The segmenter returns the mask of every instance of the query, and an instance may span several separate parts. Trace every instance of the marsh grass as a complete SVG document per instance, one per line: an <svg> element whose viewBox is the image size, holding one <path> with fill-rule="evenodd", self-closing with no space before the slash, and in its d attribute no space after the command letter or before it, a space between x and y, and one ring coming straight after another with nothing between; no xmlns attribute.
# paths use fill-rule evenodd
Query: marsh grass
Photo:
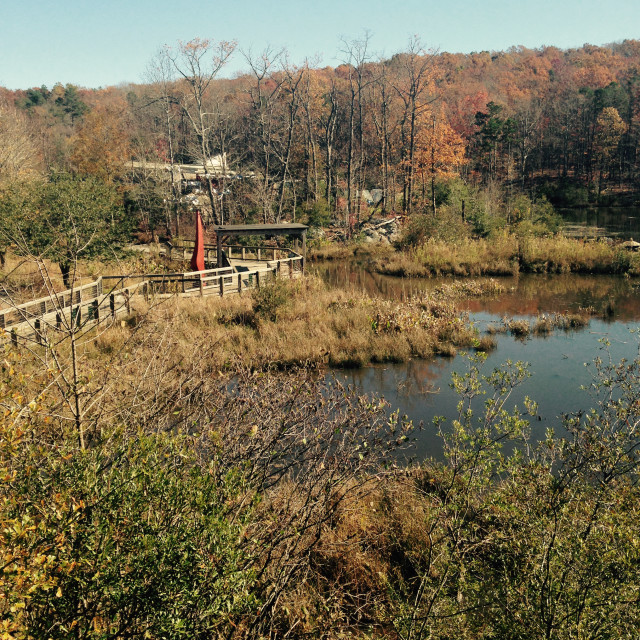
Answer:
<svg viewBox="0 0 640 640"><path fill-rule="evenodd" d="M460 287L446 287L402 302L372 298L360 292L329 288L318 278L310 276L293 282L279 282L271 289L267 287L241 296L176 299L167 300L148 311L150 322L165 322L186 349L191 339L196 337L217 346L209 356L211 368L222 370L243 366L258 370L273 368L286 369L300 364L323 363L335 367L359 367L371 363L404 362L412 358L428 358L437 354L451 356L461 347L472 347L478 340L478 332L455 308L454 300L463 294ZM119 326L101 336L98 345L102 351L114 350L126 334L125 328Z"/></svg>
<svg viewBox="0 0 640 640"><path fill-rule="evenodd" d="M314 261L333 261L346 260L354 258L363 259L374 259L395 254L392 245L374 244L367 245L353 242L348 244L340 243L330 243L310 249L308 253L309 260Z"/></svg>
<svg viewBox="0 0 640 640"><path fill-rule="evenodd" d="M521 237L505 234L497 234L489 239L463 239L454 243L431 239L417 247L404 251L373 258L372 263L374 270L383 274L410 277L430 277L443 275L466 276L499 275L515 275L520 272L533 273L603 273L640 275L640 256L602 242L589 242L561 236L547 237Z"/></svg>
<svg viewBox="0 0 640 640"><path fill-rule="evenodd" d="M499 333L509 333L517 338L523 339L532 334L541 337L549 335L556 330L569 331L586 327L589 323L590 317L596 313L594 312L582 310L576 313L565 313L543 314L538 315L535 319L531 320L524 318L515 319L513 318L503 318L501 326L491 325L487 328L487 332L490 336Z"/></svg>

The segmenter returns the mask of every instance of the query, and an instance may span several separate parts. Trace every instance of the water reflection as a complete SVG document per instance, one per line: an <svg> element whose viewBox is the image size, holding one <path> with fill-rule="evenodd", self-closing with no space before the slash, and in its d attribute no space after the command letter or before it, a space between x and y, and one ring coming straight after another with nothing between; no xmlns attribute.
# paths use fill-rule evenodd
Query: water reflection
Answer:
<svg viewBox="0 0 640 640"><path fill-rule="evenodd" d="M604 207L590 208L584 207L571 209L559 209L558 211L566 224L572 226L571 232L575 235L579 235L577 228L584 228L585 235L590 236L594 227L602 231L597 235L606 235L624 240L634 237L636 239L640 238L640 207Z"/></svg>
<svg viewBox="0 0 640 640"><path fill-rule="evenodd" d="M613 311L612 319L623 321L632 321L640 318L640 279L620 276L572 274L549 275L543 274L523 274L518 276L501 277L493 278L503 285L504 293L490 299L468 299L459 301L459 309L472 312L485 311L499 315L534 315L545 313L576 311L580 308L593 307L599 314L609 308ZM452 281L451 277L425 278L399 278L369 272L364 265L353 262L316 264L315 272L332 286L349 287L373 296L379 296L390 299L403 299L422 292L427 292ZM473 278L479 282L489 278Z"/></svg>
<svg viewBox="0 0 640 640"><path fill-rule="evenodd" d="M531 378L513 393L509 405L524 409L524 399L526 395L538 403L538 415L532 422L532 435L535 440L544 438L548 428L561 433L561 414L588 409L594 404L588 391L594 371L593 361L596 357L611 358L616 362L623 358L632 359L638 355L637 337L631 333L635 326L619 322L609 323L593 319L588 329L566 333L558 332L544 338L530 338L523 341L506 334L498 336L498 347L488 358L482 369L486 375L507 360L528 362ZM405 364L367 367L359 370L334 373L363 392L381 394L396 409L416 423L423 423L423 429L418 432L415 454L419 457L438 456L441 444L432 425L434 416L445 416L449 421L456 416L456 406L459 399L449 385L453 370L462 373L469 367L461 355L453 359L437 359L433 361L411 361ZM472 317L480 326L497 320L492 314L482 313ZM604 337L612 344L607 348L598 341ZM475 407L476 415L482 411L481 400Z"/></svg>
<svg viewBox="0 0 640 640"><path fill-rule="evenodd" d="M507 334L497 335L497 349L488 357L485 367L487 374L507 360L528 362L531 378L511 397L511 404L522 408L527 395L539 403L539 416L531 425L534 439L544 438L547 428L560 429L562 413L590 409L594 400L582 388L591 385L594 358L602 356L618 361L623 358L632 359L638 356L638 340L632 333L640 320L640 298L637 280L611 276L565 275L525 275L517 278L501 278L506 291L495 298L466 300L460 303L461 310L469 311L471 319L483 333L490 324L499 324L503 315L528 317L543 313L571 311L590 306L601 312L608 304L614 313L608 318L593 318L587 328L567 332L557 331L545 337L530 337L520 341ZM460 356L452 359L415 360L405 364L378 366L336 373L361 391L381 394L396 408L415 422L424 424L424 429L418 433L416 453L418 457L437 455L442 446L431 424L435 416L455 417L458 398L449 385L453 371L463 372L468 364ZM351 285L372 295L400 298L441 285L452 279L400 279L368 273L361 265L331 265L320 266L317 271L330 283L342 286ZM610 341L609 352L605 351L601 339Z"/></svg>

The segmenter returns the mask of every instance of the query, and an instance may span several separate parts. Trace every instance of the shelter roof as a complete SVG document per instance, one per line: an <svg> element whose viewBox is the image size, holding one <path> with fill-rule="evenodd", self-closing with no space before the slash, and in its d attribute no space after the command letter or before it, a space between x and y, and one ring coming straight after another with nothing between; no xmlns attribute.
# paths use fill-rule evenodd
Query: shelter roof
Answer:
<svg viewBox="0 0 640 640"><path fill-rule="evenodd" d="M282 223L280 224L256 224L234 225L213 225L209 226L209 230L213 230L219 235L225 235L229 236L240 235L302 235L309 227L299 223Z"/></svg>

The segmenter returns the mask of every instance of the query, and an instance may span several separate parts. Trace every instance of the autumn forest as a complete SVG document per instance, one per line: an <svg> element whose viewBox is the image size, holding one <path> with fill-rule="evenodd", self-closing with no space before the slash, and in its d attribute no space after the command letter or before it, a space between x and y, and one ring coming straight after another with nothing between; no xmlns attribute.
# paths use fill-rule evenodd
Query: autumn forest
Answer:
<svg viewBox="0 0 640 640"><path fill-rule="evenodd" d="M207 184L207 203L214 220L231 222L279 220L298 216L327 223L332 217L352 230L369 214L372 201L358 196L376 190L375 205L383 212L431 212L447 198L446 181L457 176L468 184L503 189L505 194L526 193L534 200L544 196L555 205L629 203L637 196L640 171L640 41L568 50L547 47L533 50L517 47L501 52L480 52L467 55L427 51L416 38L390 59L374 60L367 37L342 44L344 63L336 68L315 68L311 61L299 67L289 63L285 51L266 51L252 58L233 43L196 40L161 50L151 62L144 83L93 90L63 84L20 91L0 90L2 153L0 171L61 170L94 175L125 190L130 208L138 212L147 228L171 227L179 213L177 204L169 212L165 190L179 188L162 181L150 185L131 162L203 165L210 157L224 157L226 170ZM224 78L225 64L231 56L245 56L247 72L232 79Z"/></svg>

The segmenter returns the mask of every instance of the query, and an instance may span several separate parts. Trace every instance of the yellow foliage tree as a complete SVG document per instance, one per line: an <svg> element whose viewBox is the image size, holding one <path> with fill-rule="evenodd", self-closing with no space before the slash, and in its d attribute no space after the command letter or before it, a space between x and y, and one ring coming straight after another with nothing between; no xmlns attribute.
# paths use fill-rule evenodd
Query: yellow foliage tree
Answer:
<svg viewBox="0 0 640 640"><path fill-rule="evenodd" d="M0 103L0 183L10 181L17 178L27 177L36 172L40 164L39 156L35 141L27 119L24 114L18 113L15 109Z"/></svg>
<svg viewBox="0 0 640 640"><path fill-rule="evenodd" d="M86 116L75 137L71 159L72 166L77 172L98 177L108 183L112 183L123 176L126 163L131 154L126 115L125 105L110 105L108 106L98 106Z"/></svg>
<svg viewBox="0 0 640 640"><path fill-rule="evenodd" d="M594 139L594 149L599 169L598 190L598 198L599 200L604 180L605 170L610 168L611 162L616 153L621 139L627 129L627 125L623 120L615 107L605 107L597 117Z"/></svg>

